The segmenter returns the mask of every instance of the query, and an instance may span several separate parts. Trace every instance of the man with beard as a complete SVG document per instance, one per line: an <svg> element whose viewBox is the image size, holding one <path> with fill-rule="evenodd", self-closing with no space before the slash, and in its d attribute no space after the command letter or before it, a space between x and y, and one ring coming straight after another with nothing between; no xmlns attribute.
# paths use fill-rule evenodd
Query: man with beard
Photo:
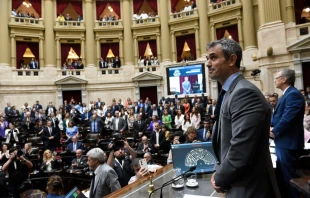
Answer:
<svg viewBox="0 0 310 198"><path fill-rule="evenodd" d="M109 165L114 169L118 176L119 184L120 182L122 188L127 185L131 177L135 175L131 167L132 159L133 161L136 157L136 151L130 147L127 141L126 140L122 140L120 141L109 145L110 150L113 146L113 148L110 153L109 156L107 163ZM125 148L129 153L130 154L125 154Z"/></svg>
<svg viewBox="0 0 310 198"><path fill-rule="evenodd" d="M198 130L198 139L202 142L206 142L211 141L212 129L212 121L208 119L204 121L204 128Z"/></svg>
<svg viewBox="0 0 310 198"><path fill-rule="evenodd" d="M16 148L12 148L9 152L10 153L10 157L8 161L3 165L2 170L4 172L8 171L9 175L8 192L10 197L18 198L20 193L27 189L21 187L22 185L27 186L25 184L27 179L28 179L29 174L29 170L32 168L33 164L22 156L22 152L17 150Z"/></svg>

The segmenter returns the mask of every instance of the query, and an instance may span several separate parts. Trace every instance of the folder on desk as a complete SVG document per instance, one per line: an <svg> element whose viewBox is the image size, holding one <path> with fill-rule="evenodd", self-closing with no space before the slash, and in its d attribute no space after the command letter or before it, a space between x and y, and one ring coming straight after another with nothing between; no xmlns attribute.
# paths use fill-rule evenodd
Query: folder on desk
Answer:
<svg viewBox="0 0 310 198"><path fill-rule="evenodd" d="M216 162L216 157L215 157L213 148L211 142L198 142L200 143L180 144L173 144L171 147L173 163L174 168L180 168L182 172L183 172L187 171L190 167L195 166L196 166L196 170L193 172L198 173L209 173L213 172L214 166Z"/></svg>

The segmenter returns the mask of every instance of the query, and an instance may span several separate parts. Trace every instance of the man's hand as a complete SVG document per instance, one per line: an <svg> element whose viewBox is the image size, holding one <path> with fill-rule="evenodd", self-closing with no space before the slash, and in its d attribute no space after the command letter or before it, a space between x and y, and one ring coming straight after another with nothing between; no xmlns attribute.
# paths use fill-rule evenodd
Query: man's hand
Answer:
<svg viewBox="0 0 310 198"><path fill-rule="evenodd" d="M155 148L159 148L159 145L157 144L154 145Z"/></svg>
<svg viewBox="0 0 310 198"><path fill-rule="evenodd" d="M220 187L216 185L214 178L214 175L217 173L213 173L215 174L212 174L211 179L210 181L213 187L216 191L218 193L225 193L225 191L220 188Z"/></svg>
<svg viewBox="0 0 310 198"><path fill-rule="evenodd" d="M140 168L139 172L136 174L136 177L139 179L143 177L147 174L148 174L148 170L144 169L145 168Z"/></svg>
<svg viewBox="0 0 310 198"><path fill-rule="evenodd" d="M140 138L143 134L143 132L139 132L138 136L139 135Z"/></svg>
<svg viewBox="0 0 310 198"><path fill-rule="evenodd" d="M75 164L72 164L72 167L76 167L77 166L76 162Z"/></svg>
<svg viewBox="0 0 310 198"><path fill-rule="evenodd" d="M275 138L273 131L273 127L270 127L270 136L271 138Z"/></svg>

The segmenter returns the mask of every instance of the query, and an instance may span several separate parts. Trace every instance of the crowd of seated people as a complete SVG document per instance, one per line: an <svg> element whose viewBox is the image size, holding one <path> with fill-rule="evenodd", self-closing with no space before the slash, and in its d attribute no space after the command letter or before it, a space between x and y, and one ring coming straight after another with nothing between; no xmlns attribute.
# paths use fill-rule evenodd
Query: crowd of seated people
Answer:
<svg viewBox="0 0 310 198"><path fill-rule="evenodd" d="M121 61L119 57L117 56L114 58L107 58L104 60L101 56L99 63L99 68L120 68L121 66Z"/></svg>
<svg viewBox="0 0 310 198"><path fill-rule="evenodd" d="M140 56L138 60L138 66L156 66L160 65L160 63L158 59L156 58L158 57L149 56L151 57L145 57L147 56L142 57Z"/></svg>
<svg viewBox="0 0 310 198"><path fill-rule="evenodd" d="M35 13L31 13L31 14L27 11L24 12L24 13L20 10L17 11L17 13L15 9L12 9L11 14L12 16L17 17L22 17L26 18L39 19L33 14Z"/></svg>
<svg viewBox="0 0 310 198"><path fill-rule="evenodd" d="M64 70L77 69L84 69L84 64L82 62L81 58L75 60L71 60L71 59L64 62L62 66L63 71Z"/></svg>

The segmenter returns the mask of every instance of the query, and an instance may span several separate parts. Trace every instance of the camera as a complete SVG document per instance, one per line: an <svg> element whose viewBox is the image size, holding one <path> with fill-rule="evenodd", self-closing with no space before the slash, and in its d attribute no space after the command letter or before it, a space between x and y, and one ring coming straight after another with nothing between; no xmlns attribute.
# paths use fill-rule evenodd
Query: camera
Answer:
<svg viewBox="0 0 310 198"><path fill-rule="evenodd" d="M113 150L115 150L115 151L119 149L120 148L124 147L124 141L127 141L125 137L124 137L120 134L115 134L113 139L111 143L113 144Z"/></svg>

